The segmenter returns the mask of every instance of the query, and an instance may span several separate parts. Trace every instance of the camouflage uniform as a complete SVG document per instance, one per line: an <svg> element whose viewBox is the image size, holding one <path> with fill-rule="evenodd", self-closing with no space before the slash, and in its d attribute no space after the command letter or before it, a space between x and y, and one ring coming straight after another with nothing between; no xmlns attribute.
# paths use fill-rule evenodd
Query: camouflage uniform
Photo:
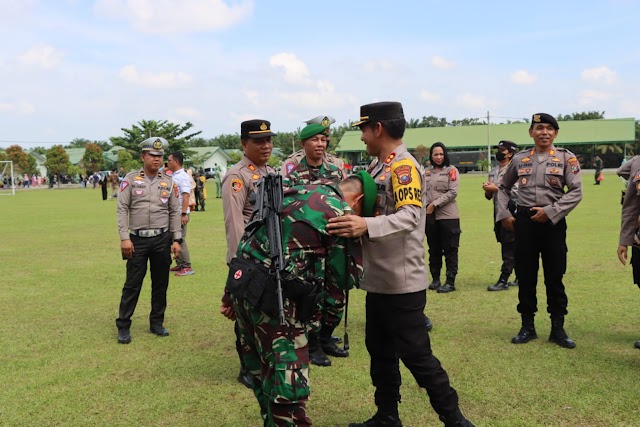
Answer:
<svg viewBox="0 0 640 427"><path fill-rule="evenodd" d="M281 326L277 317L272 317L250 305L247 301L232 296L240 331L244 362L253 376L253 390L260 405L264 426L309 426L311 422L306 413L306 402L309 397L309 381L308 324L298 320L296 303L285 297L284 304L286 325ZM322 287L344 285L346 277L345 239L330 235L324 230L330 218L342 215L346 205L338 189L323 185L319 186L297 186L286 190L284 195L282 219L283 251L285 262L285 270L282 274L304 280L312 278L318 280ZM244 236L238 248L237 256L257 262L269 268L271 262L266 227L262 226L251 236ZM351 263L355 268L350 269L349 285L355 283L355 274L362 275L361 247L354 240L351 245Z"/></svg>
<svg viewBox="0 0 640 427"><path fill-rule="evenodd" d="M328 163L324 163L318 168L310 167L307 162L305 157L287 174L283 178L283 186L288 187L299 185L324 184L331 183L337 184L344 179L344 175L343 171L333 164Z"/></svg>
<svg viewBox="0 0 640 427"><path fill-rule="evenodd" d="M285 159L280 170L280 174L285 177L301 162L304 157L305 159L305 153L304 148L295 152ZM323 159L323 164L325 167L329 167L333 166L337 168L342 172L342 178L343 180L346 176L344 172L344 161L338 157L330 153L325 152Z"/></svg>

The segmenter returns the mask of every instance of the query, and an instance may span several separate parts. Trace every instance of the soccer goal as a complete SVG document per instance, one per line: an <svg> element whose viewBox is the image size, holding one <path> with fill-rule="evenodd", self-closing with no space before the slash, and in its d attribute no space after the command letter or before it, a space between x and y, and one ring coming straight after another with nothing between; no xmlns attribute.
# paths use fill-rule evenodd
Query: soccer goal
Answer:
<svg viewBox="0 0 640 427"><path fill-rule="evenodd" d="M5 195L15 195L15 179L13 165L13 161L0 161L0 182L1 180L0 196Z"/></svg>

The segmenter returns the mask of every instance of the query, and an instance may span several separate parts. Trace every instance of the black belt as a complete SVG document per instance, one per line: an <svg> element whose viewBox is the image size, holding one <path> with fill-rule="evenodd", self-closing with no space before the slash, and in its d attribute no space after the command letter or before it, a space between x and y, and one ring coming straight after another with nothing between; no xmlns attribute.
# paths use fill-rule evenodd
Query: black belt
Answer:
<svg viewBox="0 0 640 427"><path fill-rule="evenodd" d="M153 229L131 230L130 232L131 234L139 237L143 237L147 238L150 237L156 237L161 235L167 232L169 228L162 228L160 229Z"/></svg>

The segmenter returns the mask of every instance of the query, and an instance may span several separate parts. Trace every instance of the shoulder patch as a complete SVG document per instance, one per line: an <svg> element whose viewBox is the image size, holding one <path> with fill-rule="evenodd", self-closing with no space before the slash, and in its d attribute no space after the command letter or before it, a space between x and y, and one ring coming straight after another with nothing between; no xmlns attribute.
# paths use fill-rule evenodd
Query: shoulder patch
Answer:
<svg viewBox="0 0 640 427"><path fill-rule="evenodd" d="M402 159L391 164L391 183L394 196L395 206L396 210L405 205L413 205L422 207L422 184L420 174L416 165L411 159Z"/></svg>
<svg viewBox="0 0 640 427"><path fill-rule="evenodd" d="M455 168L451 168L449 172L449 177L451 181L456 181L457 179L457 169Z"/></svg>
<svg viewBox="0 0 640 427"><path fill-rule="evenodd" d="M287 163L285 167L287 173L288 175L295 166L295 164L293 163Z"/></svg>
<svg viewBox="0 0 640 427"><path fill-rule="evenodd" d="M120 192L124 191L128 186L130 184L125 180L123 180L120 184Z"/></svg>
<svg viewBox="0 0 640 427"><path fill-rule="evenodd" d="M234 193L236 193L242 190L243 186L243 184L242 180L238 179L232 179L231 184L231 188Z"/></svg>

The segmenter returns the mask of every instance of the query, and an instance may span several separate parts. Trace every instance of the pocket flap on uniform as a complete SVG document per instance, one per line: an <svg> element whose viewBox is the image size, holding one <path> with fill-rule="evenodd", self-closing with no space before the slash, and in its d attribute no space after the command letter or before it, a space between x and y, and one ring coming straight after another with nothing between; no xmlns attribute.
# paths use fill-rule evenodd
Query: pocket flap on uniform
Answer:
<svg viewBox="0 0 640 427"><path fill-rule="evenodd" d="M243 258L235 258L231 260L229 267L229 272L226 286L228 291L236 298L244 298L248 285L260 267L258 264Z"/></svg>

